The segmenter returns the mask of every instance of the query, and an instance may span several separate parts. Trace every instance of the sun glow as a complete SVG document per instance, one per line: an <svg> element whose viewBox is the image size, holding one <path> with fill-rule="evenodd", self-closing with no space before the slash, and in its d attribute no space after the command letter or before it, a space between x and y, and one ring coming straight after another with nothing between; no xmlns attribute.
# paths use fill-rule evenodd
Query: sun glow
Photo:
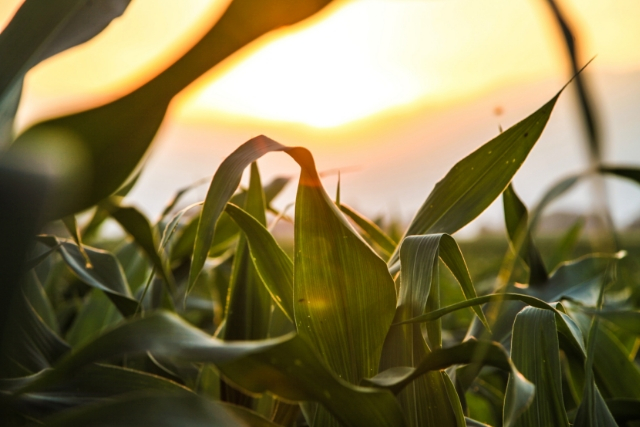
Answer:
<svg viewBox="0 0 640 427"><path fill-rule="evenodd" d="M171 112L180 120L205 122L214 114L242 120L296 123L317 128L339 127L400 108L410 108L414 105L451 103L480 95L498 87L556 76L566 77L563 49L544 2L525 0L493 0L480 2L467 0L428 1L402 0L336 0L332 6L306 22L267 35L240 52L197 82L181 96ZM22 125L44 117L79 110L122 95L165 67L193 43L230 0L135 0L121 18L93 40L46 61L29 73L26 83L25 104L18 120ZM575 4L568 0L563 2L571 17L582 24L589 36L581 45L585 56L599 55L592 67L640 68L640 51L635 45L640 36L640 3L635 0L582 0ZM0 8L0 18L5 19L21 0L10 0Z"/></svg>

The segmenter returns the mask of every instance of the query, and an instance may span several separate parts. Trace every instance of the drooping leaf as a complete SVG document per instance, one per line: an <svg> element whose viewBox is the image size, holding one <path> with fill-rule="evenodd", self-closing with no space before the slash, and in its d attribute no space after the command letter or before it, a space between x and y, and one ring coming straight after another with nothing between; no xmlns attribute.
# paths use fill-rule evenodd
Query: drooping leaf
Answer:
<svg viewBox="0 0 640 427"><path fill-rule="evenodd" d="M139 371L106 365L94 364L81 368L77 374L51 387L42 389L31 393L25 393L15 397L14 404L19 412L33 418L39 419L66 409L107 400L128 393L143 391L170 392L178 394L192 394L190 390L176 383L163 378ZM19 389L38 379L46 371L42 371L31 376L0 381L0 389L10 393Z"/></svg>
<svg viewBox="0 0 640 427"><path fill-rule="evenodd" d="M87 170L76 182L81 180L87 190L79 197L61 202L49 212L53 219L83 210L115 192L135 170L151 143L164 117L167 107L174 96L211 68L238 50L271 30L296 23L310 16L327 5L331 0L234 0L221 17L201 39L177 61L148 82L126 95L108 104L79 113L47 121L34 126L18 137L12 146L21 151L33 144L34 135L53 131L73 135L77 144L88 157ZM60 188L60 193L64 194L69 188Z"/></svg>
<svg viewBox="0 0 640 427"><path fill-rule="evenodd" d="M61 0L54 3L34 0L26 0L0 35L0 55L3 59L0 69L0 147L5 147L11 141L14 119L20 99L24 77L28 70L40 62L58 53L87 41L102 31L115 18L121 15L131 0Z"/></svg>
<svg viewBox="0 0 640 427"><path fill-rule="evenodd" d="M496 293L474 298L459 302L422 315L418 316L396 323L397 325L411 323L418 323L432 321L437 319L445 315L463 308L471 307L487 303L498 302L506 300L516 301L520 301L537 308L555 311L554 307L543 301L537 298L522 294L510 293Z"/></svg>
<svg viewBox="0 0 640 427"><path fill-rule="evenodd" d="M293 306L293 263L266 228L244 210L230 203L226 206L225 211L238 225L242 230L247 238L254 264L259 275L274 301L287 316L290 320L294 319Z"/></svg>
<svg viewBox="0 0 640 427"><path fill-rule="evenodd" d="M529 406L533 399L535 387L520 373L503 348L498 343L478 341L472 339L460 344L444 349L437 349L428 354L415 368L403 367L390 368L363 382L366 385L372 385L390 390L396 394L401 392L406 386L427 372L444 369L454 365L463 364L478 364L492 366L509 372L511 381L507 393L510 397L509 404L505 406L504 419L504 426L513 426L518 416Z"/></svg>
<svg viewBox="0 0 640 427"><path fill-rule="evenodd" d="M541 256L533 240L529 227L528 212L526 207L515 192L511 183L503 194L503 204L505 221L509 239L513 249L519 254L530 269L529 283L532 287L548 281L548 273Z"/></svg>
<svg viewBox="0 0 640 427"><path fill-rule="evenodd" d="M534 398L529 408L520 415L515 425L525 427L535 427L544 425L553 426L569 426L569 422L565 411L562 390L562 382L556 320L556 315L551 311L531 307L527 307L517 314L514 324L512 336L511 355L514 364L525 377L535 385L536 391Z"/></svg>
<svg viewBox="0 0 640 427"><path fill-rule="evenodd" d="M119 263L113 254L95 248L85 247L85 251L91 262L91 267L88 267L76 244L59 240L52 236L41 236L38 241L51 247L55 246L65 262L80 280L86 284L101 290L106 293L121 313L125 316L133 315L137 311L138 303L132 296L125 276Z"/></svg>
<svg viewBox="0 0 640 427"><path fill-rule="evenodd" d="M395 293L393 282L384 263L351 227L322 188L311 154L305 149L297 147L289 148L262 136L250 140L225 159L213 178L201 216L190 273L190 284L197 277L204 264L208 248L213 240L217 220L239 183L243 169L267 152L285 150L302 168L296 206L296 215L294 275L294 310L297 330L316 347L332 369L347 380L356 383L362 378L373 375L377 371L382 343L392 319Z"/></svg>
<svg viewBox="0 0 640 427"><path fill-rule="evenodd" d="M466 297L475 298L476 294L463 258L458 247L453 238L447 235L431 235L406 237L402 244L400 255L401 266L397 308L394 320L396 324L423 314L427 311L432 312L439 309L438 265L440 257L459 281ZM463 421L456 394L451 400L447 394L447 384L451 381L445 372L431 372L413 383L399 395L399 400L412 425L460 425ZM417 325L395 326L388 332L384 346L380 369L383 370L398 367L414 367L432 351L441 346L441 327L439 321L435 319L425 326ZM484 321L484 316L478 307L473 308ZM428 335L430 346L424 340L424 333Z"/></svg>
<svg viewBox="0 0 640 427"><path fill-rule="evenodd" d="M475 218L483 211L502 193L524 161L544 129L560 93L531 115L500 134L456 164L435 187L415 216L404 236L436 233L454 233ZM397 249L388 264L392 265L397 262L399 254Z"/></svg>
<svg viewBox="0 0 640 427"><path fill-rule="evenodd" d="M224 343L189 325L174 315L159 311L144 318L127 322L91 341L60 361L53 370L46 371L38 378L19 390L18 394L30 393L59 383L84 366L94 362L126 354L140 354L148 352L155 355L202 363L215 363L224 375L237 386L254 393L269 391L288 400L297 401L319 401L342 422L349 426L404 426L403 417L392 395L388 392L355 386L343 381L330 371L305 340L295 335L290 335L274 339L250 342Z"/></svg>

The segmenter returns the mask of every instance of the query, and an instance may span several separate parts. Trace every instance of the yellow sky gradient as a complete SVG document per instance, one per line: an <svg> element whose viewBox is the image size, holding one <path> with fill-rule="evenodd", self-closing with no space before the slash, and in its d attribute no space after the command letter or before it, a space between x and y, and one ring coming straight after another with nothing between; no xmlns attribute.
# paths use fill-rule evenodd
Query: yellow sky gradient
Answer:
<svg viewBox="0 0 640 427"><path fill-rule="evenodd" d="M320 128L340 127L370 117L379 118L394 109L427 104L447 104L477 96L495 88L562 75L565 71L558 35L549 22L548 10L543 0L362 0L338 2L308 22L270 34L239 53L192 86L173 107L173 117L185 121L205 122L211 114L226 115L231 119L289 122ZM126 13L95 39L45 62L29 73L26 85L25 102L19 117L20 126L44 117L75 110L119 96L167 65L194 41L227 4L227 0L133 0ZM623 69L640 68L640 2L636 0L567 0L560 2L569 14L589 35L583 44L584 57L598 55L593 67ZM5 0L0 7L0 24L6 19L21 1Z"/></svg>

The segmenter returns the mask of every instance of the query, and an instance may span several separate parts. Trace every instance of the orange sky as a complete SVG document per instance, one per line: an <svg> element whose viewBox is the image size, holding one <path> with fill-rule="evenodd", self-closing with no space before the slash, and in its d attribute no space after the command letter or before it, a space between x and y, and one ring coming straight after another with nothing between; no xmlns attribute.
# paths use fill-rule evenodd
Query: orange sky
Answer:
<svg viewBox="0 0 640 427"><path fill-rule="evenodd" d="M130 199L154 216L177 189L213 173L220 161L241 143L261 132L288 145L302 145L311 149L320 170L342 169L342 199L369 215L392 213L408 220L435 184L455 162L497 134L499 123L505 128L525 117L549 99L568 79L562 47L554 26L550 26L545 0L342 0L303 24L267 35L200 79L176 99L153 147L148 164ZM126 13L95 39L44 62L28 74L18 120L18 129L40 119L78 110L120 96L167 65L183 51L223 9L228 0L133 0ZM640 163L640 152L633 143L639 134L637 99L640 93L640 0L559 0L579 30L584 58L599 55L587 70L601 115L607 156L610 160ZM560 177L583 167L585 158L580 122L576 120L572 90L563 95L544 134L514 182L526 204L532 205L550 184ZM264 181L281 174L297 175L297 167L282 156L267 156L260 165ZM627 188L611 192L619 200L628 221L640 208L640 200ZM20 0L0 0L0 27L5 22ZM501 206L493 206L476 223L501 221ZM588 193L582 192L565 204L570 209L588 206ZM295 188L291 186L280 199L283 206L293 200ZM334 191L335 176L324 179L329 191ZM498 118L493 111L498 105L505 111Z"/></svg>
<svg viewBox="0 0 640 427"><path fill-rule="evenodd" d="M237 117L298 123L318 128L342 126L395 108L421 104L443 104L477 96L499 86L540 79L563 73L562 55L554 29L548 29L548 12L543 0L362 0L340 1L307 23L266 36L200 81L180 99L177 116L186 121L205 121L212 112ZM133 0L129 9L102 34L90 42L44 63L31 72L27 80L26 103L20 114L20 123L99 102L122 93L167 64L203 30L203 26L223 9L227 0ZM586 58L598 53L594 67L624 69L640 67L640 24L640 3L636 0L567 0L560 2L590 34L583 48ZM20 0L5 0L0 7L0 16L8 16Z"/></svg>

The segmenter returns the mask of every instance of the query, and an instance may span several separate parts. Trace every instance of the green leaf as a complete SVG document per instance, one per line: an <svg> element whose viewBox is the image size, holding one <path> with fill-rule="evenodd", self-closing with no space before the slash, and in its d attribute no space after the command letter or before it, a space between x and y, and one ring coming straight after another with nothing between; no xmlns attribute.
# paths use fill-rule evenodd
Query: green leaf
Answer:
<svg viewBox="0 0 640 427"><path fill-rule="evenodd" d="M299 333L315 345L332 368L345 379L357 383L361 378L372 375L377 371L382 342L392 320L395 295L393 282L384 263L350 226L322 188L311 154L306 149L285 147L268 138L262 136L250 140L225 159L213 178L201 216L190 273L190 284L193 284L204 264L208 248L213 240L217 220L240 181L242 172L249 164L270 151L286 151L302 168L298 192L296 210L294 277L295 316Z"/></svg>
<svg viewBox="0 0 640 427"><path fill-rule="evenodd" d="M524 427L553 426L570 426L564 406L562 391L562 382L556 321L556 315L551 311L530 307L526 307L516 317L513 328L511 348L511 357L515 365L524 376L536 386L536 392L532 403L527 410L520 415L515 425Z"/></svg>
<svg viewBox="0 0 640 427"><path fill-rule="evenodd" d="M509 238L512 248L517 254L523 258L530 271L529 284L535 286L548 281L548 273L541 256L534 242L529 228L528 213L527 209L514 190L512 184L509 185L503 194L504 217Z"/></svg>
<svg viewBox="0 0 640 427"><path fill-rule="evenodd" d="M85 247L85 251L91 262L91 267L88 267L77 245L69 242L61 241L52 236L40 236L39 241L50 247L57 246L57 250L67 265L81 281L88 285L101 290L106 293L113 303L124 316L132 316L138 308L138 303L133 297L121 266L114 255L108 252L93 248Z"/></svg>
<svg viewBox="0 0 640 427"><path fill-rule="evenodd" d="M285 150L286 147L264 136L260 136L250 140L238 148L222 162L214 176L206 196L202 212L199 219L190 270L188 288L191 289L204 265L210 247L213 242L218 221L226 205L238 187L245 168L268 152Z"/></svg>
<svg viewBox="0 0 640 427"><path fill-rule="evenodd" d="M289 401L316 401L321 403L347 426L404 426L403 417L392 395L385 391L354 386L337 377L318 356L316 351L303 339L295 335L260 341L227 343L211 337L205 333L189 325L174 315L159 311L144 318L127 322L91 341L60 361L54 369L46 371L37 379L19 390L18 394L31 393L64 381L82 367L94 362L127 354L131 355L149 352L154 355L202 363L215 363L228 380L249 392L258 393L269 391Z"/></svg>
<svg viewBox="0 0 640 427"><path fill-rule="evenodd" d="M10 326L3 331L0 356L0 378L15 377L37 372L50 367L63 355L69 351L69 346L49 327L43 322L22 292L19 292L10 308L8 315Z"/></svg>
<svg viewBox="0 0 640 427"><path fill-rule="evenodd" d="M151 392L146 392L129 396L109 402L66 411L45 420L47 426L70 427L74 426L83 427L88 425L97 427L120 426L125 426L137 427L141 425L151 425L161 427L172 427L178 425L184 425L201 427L210 426L232 427L239 426L250 426L234 415L223 406L215 402L204 399L194 394L182 394Z"/></svg>
<svg viewBox="0 0 640 427"><path fill-rule="evenodd" d="M346 205L336 202L342 212L355 222L362 231L376 244L384 251L387 256L390 256L397 247L397 243L395 242L380 229L376 224Z"/></svg>
<svg viewBox="0 0 640 427"><path fill-rule="evenodd" d="M82 149L88 155L87 170L74 184L81 182L88 188L83 195L60 204L50 211L51 217L56 218L83 210L117 191L134 171L147 151L165 115L167 108L173 97L206 72L238 50L271 30L296 23L310 16L327 5L331 0L234 0L216 23L194 46L172 65L132 92L108 104L79 113L43 122L29 129L19 136L11 148L22 149L31 145L35 134L47 134L53 131L73 135ZM60 188L60 195L64 194L69 188Z"/></svg>
<svg viewBox="0 0 640 427"><path fill-rule="evenodd" d="M404 236L438 233L453 233L469 223L488 207L506 188L540 136L549 118L560 92L533 114L500 134L456 164L436 186L417 213L407 230ZM397 262L399 254L397 249L388 264L392 265Z"/></svg>
<svg viewBox="0 0 640 427"><path fill-rule="evenodd" d="M12 140L13 122L20 98L25 74L38 63L58 53L87 41L99 33L115 18L121 15L131 0L59 0L54 3L34 0L26 0L0 35L0 56L3 60L0 70L0 147L4 147Z"/></svg>
<svg viewBox="0 0 640 427"><path fill-rule="evenodd" d="M488 303L497 303L503 301L521 301L535 308L550 310L556 312L555 308L544 301L537 298L522 294L512 293L497 293L469 299L437 310L396 323L395 325L414 323L419 323L431 321L438 319L445 315L463 308L471 307Z"/></svg>
<svg viewBox="0 0 640 427"><path fill-rule="evenodd" d="M59 334L59 327L55 312L47 295L35 271L32 270L27 273L23 287L24 294L27 299L38 315L49 328Z"/></svg>
<svg viewBox="0 0 640 427"><path fill-rule="evenodd" d="M90 260L83 247L79 230L76 219L74 215L71 215L66 217L62 218L62 222L64 223L65 227L78 247L79 250L85 259L88 266L92 266Z"/></svg>
<svg viewBox="0 0 640 427"><path fill-rule="evenodd" d="M51 387L42 389L31 393L26 393L15 397L14 403L20 412L30 417L40 418L69 408L107 400L128 393L145 390L151 390L187 394L193 394L190 390L178 384L161 377L138 371L107 365L92 364L80 369L76 375ZM32 376L0 381L0 389L11 392L21 388L36 380L46 372L42 371Z"/></svg>
<svg viewBox="0 0 640 427"><path fill-rule="evenodd" d="M461 364L479 364L485 366L492 366L506 371L511 374L507 395L510 395L509 404L505 406L504 421L504 426L512 426L519 415L526 409L533 399L535 387L521 374L508 356L503 347L494 342L478 341L472 339L460 344L444 349L437 349L428 354L415 368L403 367L392 368L382 372L376 376L362 381L366 385L372 385L390 390L395 394L399 393L409 384L427 372L445 369L451 366Z"/></svg>
<svg viewBox="0 0 640 427"><path fill-rule="evenodd" d="M126 207L112 206L110 210L110 214L124 229L135 241L149 258L155 268L160 274L167 284L173 293L176 289L176 284L170 269L159 248L160 248L154 233L154 229L147 218L135 208L131 207Z"/></svg>
<svg viewBox="0 0 640 427"><path fill-rule="evenodd" d="M241 234L234 256L231 278L229 284L228 297L225 311L224 328L219 332L219 337L229 341L266 339L269 335L272 303L271 298L252 262L245 236ZM245 209L264 226L266 222L265 203L263 190L257 165L254 161L251 165L250 183L245 198ZM221 390L223 400L243 406L252 407L250 398L238 392L225 384Z"/></svg>
<svg viewBox="0 0 640 427"><path fill-rule="evenodd" d="M224 334L220 337L226 340L254 340L268 338L269 320L271 316L271 299L256 270L251 260L245 236L241 236L234 258L231 278L229 286L229 295L226 310L226 323ZM255 161L251 166L250 184L245 201L245 209L264 226L266 221L264 196L259 173Z"/></svg>
<svg viewBox="0 0 640 427"><path fill-rule="evenodd" d="M293 263L288 256L282 249L268 230L257 220L239 207L229 203L224 210L238 225L246 236L254 265L264 284L267 288L273 300L292 322L294 318L293 307Z"/></svg>
<svg viewBox="0 0 640 427"><path fill-rule="evenodd" d="M395 287L385 264L351 227L324 190L317 174L312 156L306 149L294 148L287 152L300 164L302 169L296 200L294 246L294 310L297 330L302 337L307 339L313 344L335 372L349 382L357 383L363 378L371 376L377 372L383 343L392 320L395 306Z"/></svg>
<svg viewBox="0 0 640 427"><path fill-rule="evenodd" d="M407 237L402 243L400 254L401 269L398 296L398 304L394 320L396 324L423 314L427 310L431 312L439 309L439 290L438 275L439 257L443 260L458 280L467 298L475 298L476 294L463 258L455 241L451 236L443 234ZM447 395L447 384L451 382L446 373L432 372L415 382L398 396L404 411L409 417L410 425L459 425L462 421L456 404L457 394L453 398L453 402ZM414 367L432 351L441 346L441 329L439 321L433 320L425 326L411 325L394 327L388 333L383 349L381 369L400 367ZM480 318L486 322L484 315L479 308L474 307ZM425 331L429 337L430 347L426 343L424 337Z"/></svg>
<svg viewBox="0 0 640 427"><path fill-rule="evenodd" d="M610 361L611 353L615 353L615 346L612 348L606 348L605 360L597 361L598 348L602 356L602 345L598 345L598 336L606 336L601 332L602 326L598 317L594 316L590 323L588 334L586 358L584 370L585 374L584 386L582 400L578 408L574 424L575 427L616 426L615 420L607 407L596 383L594 375L594 364L600 365L605 362L604 369L610 369ZM604 274L601 279L596 304L596 309L601 310L604 304L604 296L608 278ZM622 366L618 366L615 370L615 375L626 375L634 370L619 369L624 366L624 361ZM607 273L612 273L613 266L611 260L607 268ZM636 375L639 375L637 368L634 365ZM625 358L628 363L630 361Z"/></svg>

